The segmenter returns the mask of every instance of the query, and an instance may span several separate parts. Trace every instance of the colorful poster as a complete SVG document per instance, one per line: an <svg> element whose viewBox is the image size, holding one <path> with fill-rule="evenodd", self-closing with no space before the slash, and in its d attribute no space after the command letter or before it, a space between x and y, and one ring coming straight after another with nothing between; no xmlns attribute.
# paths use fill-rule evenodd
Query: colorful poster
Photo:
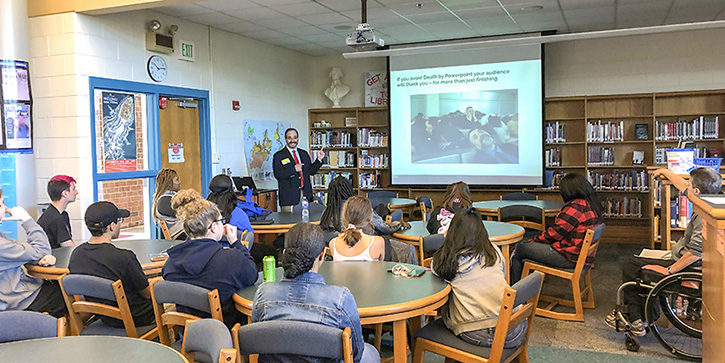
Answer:
<svg viewBox="0 0 725 363"><path fill-rule="evenodd" d="M2 60L0 63L0 71L2 79L2 94L3 98L6 102L10 100L17 101L30 101L30 92L28 72L28 63L26 62L9 60Z"/></svg>
<svg viewBox="0 0 725 363"><path fill-rule="evenodd" d="M133 171L137 170L137 164L136 122L134 94L111 92L102 92L101 98L102 116L101 129L103 144L103 152L104 168L105 172L110 172Z"/></svg>
<svg viewBox="0 0 725 363"><path fill-rule="evenodd" d="M365 72L365 107L373 107L388 106L388 77L387 72L381 71L375 72Z"/></svg>
<svg viewBox="0 0 725 363"><path fill-rule="evenodd" d="M20 103L6 103L3 110L5 138L5 147L8 149L23 149L32 147L31 139L32 133L30 113L31 108L30 104Z"/></svg>
<svg viewBox="0 0 725 363"><path fill-rule="evenodd" d="M285 146L284 135L285 130L291 126L290 122L270 121L244 120L244 145L248 171L249 175L257 182L274 180L272 165L273 154L281 149Z"/></svg>

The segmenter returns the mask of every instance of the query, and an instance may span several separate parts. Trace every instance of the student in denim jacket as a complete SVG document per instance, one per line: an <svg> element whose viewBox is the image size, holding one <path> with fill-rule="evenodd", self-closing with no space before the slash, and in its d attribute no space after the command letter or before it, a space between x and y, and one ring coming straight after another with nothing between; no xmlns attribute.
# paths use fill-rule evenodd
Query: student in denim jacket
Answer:
<svg viewBox="0 0 725 363"><path fill-rule="evenodd" d="M279 320L285 320L311 322L342 329L350 326L352 333L352 338L354 362L380 362L378 351L371 345L364 343L360 321L354 297L346 287L326 285L323 277L317 273L324 260L324 249L323 232L318 226L305 223L293 226L285 236L285 250L281 261L285 278L278 282L267 282L260 285L254 297L252 315L252 322ZM301 362L303 357L277 356L260 356L260 362ZM319 362L313 357L305 357L304 362Z"/></svg>

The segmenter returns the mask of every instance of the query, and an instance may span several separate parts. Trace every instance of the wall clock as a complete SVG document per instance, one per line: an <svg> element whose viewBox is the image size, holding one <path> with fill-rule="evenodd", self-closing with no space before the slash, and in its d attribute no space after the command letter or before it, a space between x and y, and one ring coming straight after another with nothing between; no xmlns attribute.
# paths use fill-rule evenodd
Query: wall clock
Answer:
<svg viewBox="0 0 725 363"><path fill-rule="evenodd" d="M149 76L153 81L157 82L161 82L166 78L167 72L167 66L165 61L160 55L154 55L149 58L147 64L147 71Z"/></svg>

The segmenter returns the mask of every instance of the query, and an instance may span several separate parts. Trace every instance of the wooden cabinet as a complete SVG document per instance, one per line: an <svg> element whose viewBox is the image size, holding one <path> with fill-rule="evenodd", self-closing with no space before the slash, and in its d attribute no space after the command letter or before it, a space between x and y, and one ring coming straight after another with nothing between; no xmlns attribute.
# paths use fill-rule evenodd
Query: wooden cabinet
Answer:
<svg viewBox="0 0 725 363"><path fill-rule="evenodd" d="M277 209L277 190L272 190L270 191L262 191L255 195L253 195L253 201L257 203L260 207L271 210L276 213Z"/></svg>

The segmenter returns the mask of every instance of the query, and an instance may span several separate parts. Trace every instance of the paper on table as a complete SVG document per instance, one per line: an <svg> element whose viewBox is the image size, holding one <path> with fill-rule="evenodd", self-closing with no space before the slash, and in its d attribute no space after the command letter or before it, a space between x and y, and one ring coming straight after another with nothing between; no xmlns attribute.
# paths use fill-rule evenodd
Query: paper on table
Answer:
<svg viewBox="0 0 725 363"><path fill-rule="evenodd" d="M654 259L671 260L672 258L672 251L660 250L643 249L639 255L637 257L647 258Z"/></svg>

